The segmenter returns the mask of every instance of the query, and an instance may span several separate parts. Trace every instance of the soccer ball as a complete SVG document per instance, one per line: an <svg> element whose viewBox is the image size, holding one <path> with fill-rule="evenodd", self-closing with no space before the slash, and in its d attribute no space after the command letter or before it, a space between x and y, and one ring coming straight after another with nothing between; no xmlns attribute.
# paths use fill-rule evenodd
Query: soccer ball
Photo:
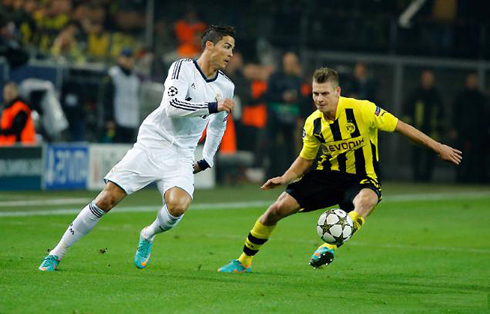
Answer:
<svg viewBox="0 0 490 314"><path fill-rule="evenodd" d="M353 223L352 219L348 216L346 212L340 209L329 209L324 212L319 218L317 225L317 231L322 240L330 244L341 245L345 242L350 239L354 231Z"/></svg>

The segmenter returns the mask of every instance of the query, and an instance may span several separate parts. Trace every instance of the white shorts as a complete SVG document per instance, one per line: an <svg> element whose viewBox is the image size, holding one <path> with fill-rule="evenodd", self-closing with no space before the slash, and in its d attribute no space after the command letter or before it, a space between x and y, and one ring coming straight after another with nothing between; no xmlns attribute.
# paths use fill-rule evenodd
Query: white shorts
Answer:
<svg viewBox="0 0 490 314"><path fill-rule="evenodd" d="M183 158L175 148L163 149L149 149L137 142L132 149L128 151L124 157L116 164L104 178L105 182L112 182L120 187L129 195L141 189L151 183L156 182L162 197L169 188L178 187L186 191L192 198L194 190L193 158Z"/></svg>

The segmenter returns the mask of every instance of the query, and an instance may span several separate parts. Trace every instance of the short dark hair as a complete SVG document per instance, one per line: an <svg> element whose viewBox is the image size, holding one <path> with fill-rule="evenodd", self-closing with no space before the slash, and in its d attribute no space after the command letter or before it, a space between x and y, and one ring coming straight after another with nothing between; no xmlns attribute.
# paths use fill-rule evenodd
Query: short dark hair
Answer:
<svg viewBox="0 0 490 314"><path fill-rule="evenodd" d="M323 67L316 70L315 71L313 75L313 80L318 83L322 83L329 82L333 83L333 87L337 87L339 84L339 78L338 74L335 70L325 67Z"/></svg>
<svg viewBox="0 0 490 314"><path fill-rule="evenodd" d="M210 25L204 32L202 36L201 42L201 46L203 50L204 50L206 46L206 42L209 41L213 42L215 44L219 42L224 36L229 36L234 37L235 35L235 29L233 26L221 25Z"/></svg>

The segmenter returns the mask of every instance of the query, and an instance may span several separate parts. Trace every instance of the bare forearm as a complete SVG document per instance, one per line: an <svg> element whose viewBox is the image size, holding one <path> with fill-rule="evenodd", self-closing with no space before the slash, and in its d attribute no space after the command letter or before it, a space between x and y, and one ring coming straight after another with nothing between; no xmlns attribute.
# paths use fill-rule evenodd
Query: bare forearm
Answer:
<svg viewBox="0 0 490 314"><path fill-rule="evenodd" d="M283 175L284 180L289 183L293 181L304 174L305 171L312 165L313 161L314 160L308 160L301 158L303 157L298 157L293 163L291 166Z"/></svg>
<svg viewBox="0 0 490 314"><path fill-rule="evenodd" d="M441 159L452 163L456 165L459 165L462 159L462 152L449 146L442 144L434 140L422 132L407 124L401 121L399 121L395 130L400 133L404 135L416 143L427 147L433 150Z"/></svg>
<svg viewBox="0 0 490 314"><path fill-rule="evenodd" d="M298 157L288 170L281 176L272 178L262 185L261 189L266 190L275 188L281 185L289 184L290 183L299 177L304 174L304 173L312 164L314 160L308 160Z"/></svg>
<svg viewBox="0 0 490 314"><path fill-rule="evenodd" d="M434 140L422 132L412 126L401 121L399 121L395 130L408 138L412 141L418 144L426 147L433 150L434 152L438 153L440 149L441 143Z"/></svg>

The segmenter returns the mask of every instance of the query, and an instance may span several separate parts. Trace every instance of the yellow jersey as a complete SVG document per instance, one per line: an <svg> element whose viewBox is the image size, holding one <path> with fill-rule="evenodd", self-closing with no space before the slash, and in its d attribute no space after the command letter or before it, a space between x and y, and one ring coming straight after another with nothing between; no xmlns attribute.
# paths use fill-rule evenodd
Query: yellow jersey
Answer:
<svg viewBox="0 0 490 314"><path fill-rule="evenodd" d="M350 98L340 97L337 108L335 120L331 121L325 117L323 113L317 110L307 118L303 132L303 147L299 157L309 160L316 160L320 147L322 150L315 169L323 171L336 171L370 177L378 182L379 168L378 163L379 159L378 152L378 130L393 132L397 126L398 118L369 101Z"/></svg>

